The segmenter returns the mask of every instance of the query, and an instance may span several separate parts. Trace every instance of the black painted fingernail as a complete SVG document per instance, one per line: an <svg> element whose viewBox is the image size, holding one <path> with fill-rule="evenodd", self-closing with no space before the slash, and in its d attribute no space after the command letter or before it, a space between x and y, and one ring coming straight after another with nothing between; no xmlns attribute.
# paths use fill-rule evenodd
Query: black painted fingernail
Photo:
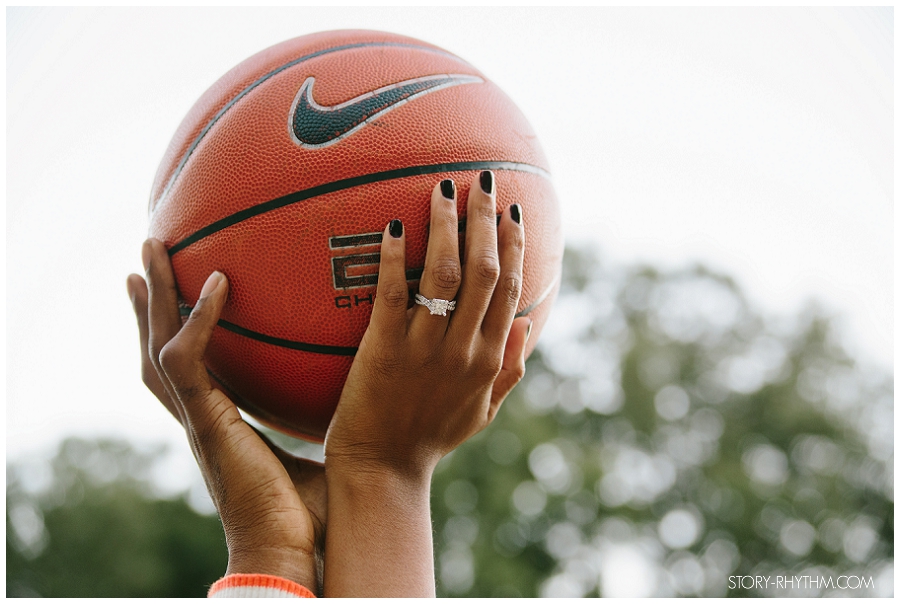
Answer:
<svg viewBox="0 0 900 604"><path fill-rule="evenodd" d="M493 193L493 173L488 170L481 172L480 177L480 185L484 193L489 195Z"/></svg>
<svg viewBox="0 0 900 604"><path fill-rule="evenodd" d="M451 200L455 199L455 184L453 180L449 179L441 180L440 186L442 194L446 199Z"/></svg>
<svg viewBox="0 0 900 604"><path fill-rule="evenodd" d="M390 222L389 227L389 232L392 237L397 238L401 237L403 233L403 227L402 223L399 219L395 219Z"/></svg>
<svg viewBox="0 0 900 604"><path fill-rule="evenodd" d="M511 217L517 224L521 224L521 210L519 204L513 204L510 208L510 213Z"/></svg>

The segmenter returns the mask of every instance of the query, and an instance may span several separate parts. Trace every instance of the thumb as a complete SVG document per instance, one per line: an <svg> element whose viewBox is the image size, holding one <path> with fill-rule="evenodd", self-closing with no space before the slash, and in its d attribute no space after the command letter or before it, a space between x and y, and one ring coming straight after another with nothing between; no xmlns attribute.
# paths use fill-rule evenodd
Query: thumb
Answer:
<svg viewBox="0 0 900 604"><path fill-rule="evenodd" d="M187 404L199 394L207 394L212 388L204 362L205 352L226 300L228 287L227 279L221 272L215 271L207 279L201 291L200 297L184 326L163 348L160 353L160 364L179 398Z"/></svg>

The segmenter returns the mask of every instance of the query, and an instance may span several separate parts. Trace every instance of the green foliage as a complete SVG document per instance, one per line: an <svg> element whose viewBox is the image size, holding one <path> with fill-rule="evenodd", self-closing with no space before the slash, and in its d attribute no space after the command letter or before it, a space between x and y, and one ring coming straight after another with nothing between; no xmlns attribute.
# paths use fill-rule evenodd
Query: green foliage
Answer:
<svg viewBox="0 0 900 604"><path fill-rule="evenodd" d="M228 559L221 525L216 517L201 515L191 509L183 498L167 500L154 497L146 475L160 452L140 453L124 442L66 440L49 466L42 469L49 474L46 486L32 493L24 488L34 477L35 468L16 466L7 468L7 597L204 597L208 586L222 575Z"/></svg>
<svg viewBox="0 0 900 604"><path fill-rule="evenodd" d="M732 589L727 578L736 575L855 575L875 578L876 586L837 595L892 594L893 524L893 380L854 363L836 342L828 320L812 309L787 321L767 318L754 311L731 280L698 267L669 273L650 269L606 270L591 252L569 249L565 259L564 281L551 321L529 362L525 379L510 396L493 425L441 461L434 479L432 495L438 592L444 596L749 595L825 595L823 589ZM153 494L149 471L159 454L136 452L125 443L64 442L42 487L22 464L7 468L7 596L199 596L225 569L226 554L219 520L195 513L182 499L160 500Z"/></svg>
<svg viewBox="0 0 900 604"><path fill-rule="evenodd" d="M756 315L731 280L698 267L669 274L643 268L612 275L588 252L568 250L554 325L529 361L526 378L510 397L494 424L443 461L434 480L433 503L440 594L469 596L724 595L819 595L823 590L730 590L729 575L834 575L847 572L878 579L877 589L849 594L891 593L893 545L893 381L859 368L833 341L827 320L811 311L786 325Z"/></svg>

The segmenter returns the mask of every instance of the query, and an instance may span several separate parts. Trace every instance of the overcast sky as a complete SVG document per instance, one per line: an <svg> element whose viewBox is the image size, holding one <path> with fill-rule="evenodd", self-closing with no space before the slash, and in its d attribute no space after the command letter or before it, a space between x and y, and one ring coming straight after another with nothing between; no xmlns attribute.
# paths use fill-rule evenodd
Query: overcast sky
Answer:
<svg viewBox="0 0 900 604"><path fill-rule="evenodd" d="M123 436L176 443L188 455L181 431L140 382L136 327L125 292L125 275L140 271L140 245L147 233L146 202L157 165L180 120L203 91L231 67L257 51L288 38L327 29L360 28L389 30L435 43L475 64L518 103L542 139L562 206L567 239L594 242L610 261L680 267L696 261L733 275L760 309L771 315L793 313L813 298L839 317L848 344L858 357L890 369L893 361L893 9L451 9L7 9L7 453L13 456L45 447L66 434Z"/></svg>

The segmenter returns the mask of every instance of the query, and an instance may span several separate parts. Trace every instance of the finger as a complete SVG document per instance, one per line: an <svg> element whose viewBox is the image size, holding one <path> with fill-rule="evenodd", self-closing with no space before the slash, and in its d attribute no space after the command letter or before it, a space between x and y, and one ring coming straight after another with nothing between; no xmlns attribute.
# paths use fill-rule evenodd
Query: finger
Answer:
<svg viewBox="0 0 900 604"><path fill-rule="evenodd" d="M378 342L393 342L406 335L408 299L408 288L405 272L405 236L402 221L393 219L385 229L382 240L376 297L367 333L372 333Z"/></svg>
<svg viewBox="0 0 900 604"><path fill-rule="evenodd" d="M450 301L456 297L461 281L461 272L458 241L458 219L455 183L449 179L445 179L436 185L432 191L431 204L430 230L425 264L419 287L419 293L426 298ZM426 331L442 335L446 330L449 319L449 312L436 316L425 306L417 305L410 326L410 332Z"/></svg>
<svg viewBox="0 0 900 604"><path fill-rule="evenodd" d="M522 275L525 241L522 211L519 204L513 204L502 214L498 230L500 266L500 277L494 291L482 325L482 332L487 342L502 342L508 333L517 309L522 289Z"/></svg>
<svg viewBox="0 0 900 604"><path fill-rule="evenodd" d="M165 375L159 364L160 351L180 330L182 323L178 306L178 294L174 275L166 248L160 241L151 238L145 242L142 251L149 293L149 309L148 313L149 323L149 355L152 363L165 381Z"/></svg>
<svg viewBox="0 0 900 604"><path fill-rule="evenodd" d="M170 396L156 368L150 360L149 349L148 289L144 279L133 273L127 280L127 288L138 323L141 355L141 370L143 382L179 422L182 422L180 410Z"/></svg>
<svg viewBox="0 0 900 604"><path fill-rule="evenodd" d="M227 280L221 272L215 271L208 278L204 284L198 301L181 330L160 351L160 364L168 380L184 406L186 416L191 419L192 413L187 404L213 390L204 361L205 352L222 310L227 294Z"/></svg>
<svg viewBox="0 0 900 604"><path fill-rule="evenodd" d="M458 304L454 319L454 328L472 332L481 324L499 276L500 268L497 249L496 194L494 174L490 171L484 171L477 176L470 187L466 212L466 229L463 279L458 298Z"/></svg>
<svg viewBox="0 0 900 604"><path fill-rule="evenodd" d="M186 430L196 457L205 466L210 451L223 458L238 439L243 442L254 433L243 420L233 402L221 391L212 386L204 361L205 352L219 318L227 296L228 282L222 273L215 271L208 278L204 284L198 301L181 330L160 352L160 364L183 409Z"/></svg>
<svg viewBox="0 0 900 604"><path fill-rule="evenodd" d="M525 358L526 344L530 336L533 322L530 318L520 317L512 323L506 343L501 370L493 384L488 415L488 422L492 421L499 409L502 403L513 388L525 376Z"/></svg>

